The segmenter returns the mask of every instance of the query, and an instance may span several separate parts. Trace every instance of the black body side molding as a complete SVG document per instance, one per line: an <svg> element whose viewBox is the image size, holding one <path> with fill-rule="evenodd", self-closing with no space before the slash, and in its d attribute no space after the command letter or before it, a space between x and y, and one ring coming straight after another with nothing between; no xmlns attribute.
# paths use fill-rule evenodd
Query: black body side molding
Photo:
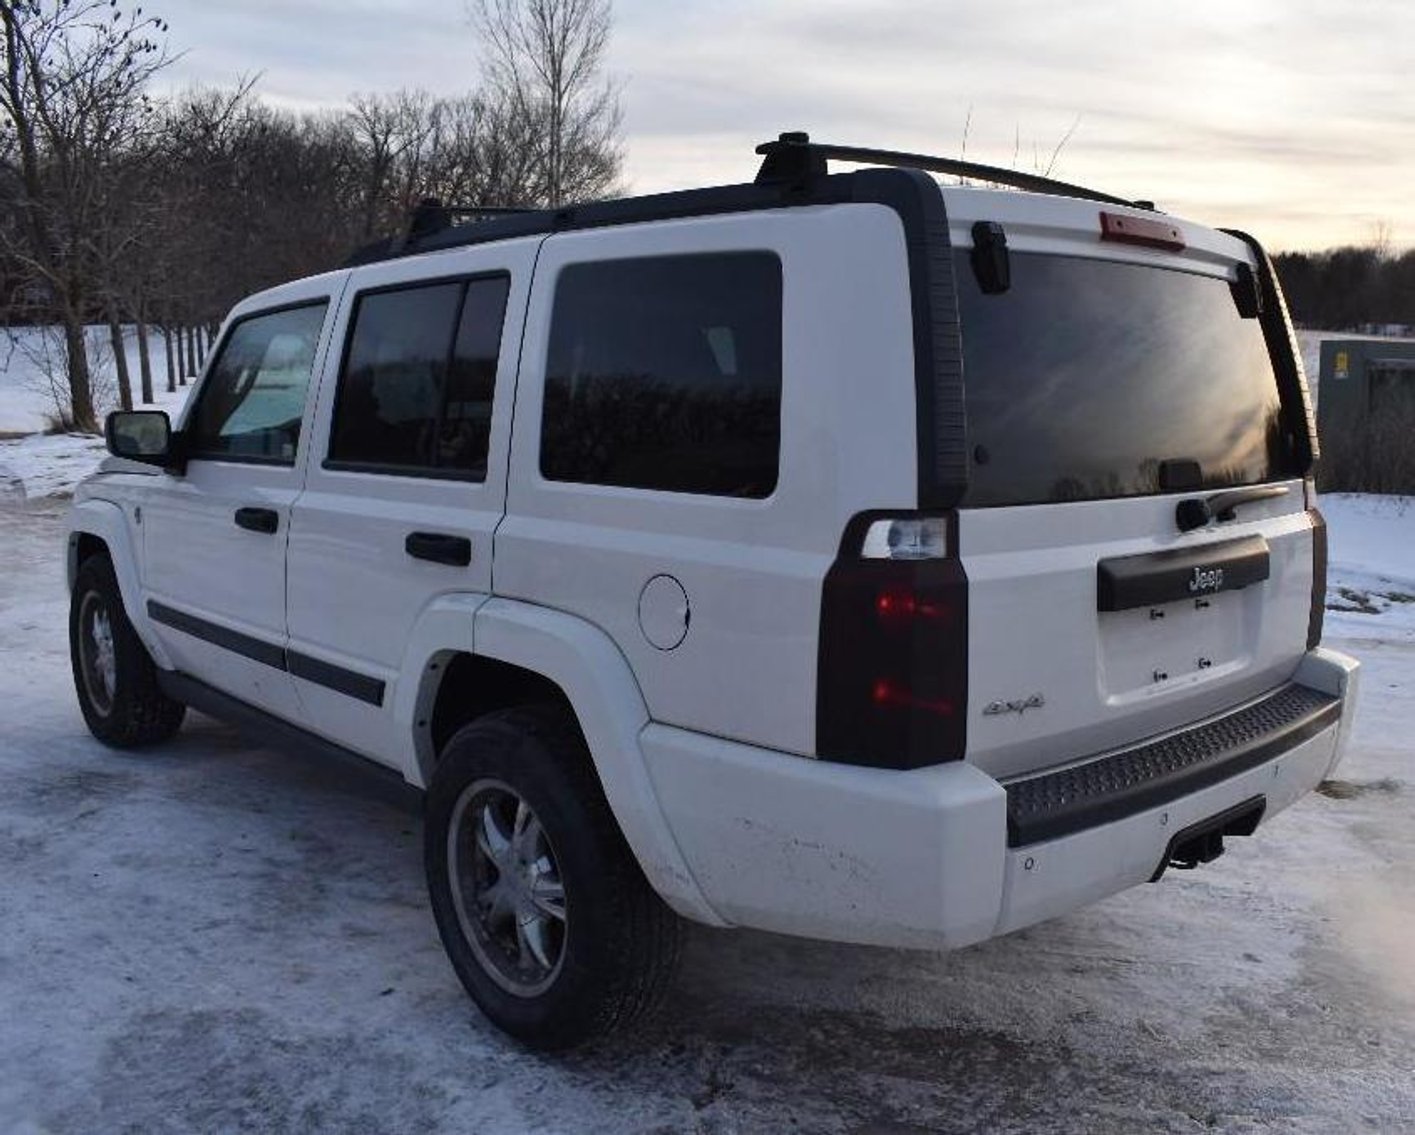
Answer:
<svg viewBox="0 0 1415 1135"><path fill-rule="evenodd" d="M286 649L282 645L232 630L150 599L147 604L148 615L155 621L263 664L375 706L382 705L386 689L385 681Z"/></svg>
<svg viewBox="0 0 1415 1135"><path fill-rule="evenodd" d="M147 603L147 614L155 621L275 669L286 670L285 650L280 645L235 631L150 599Z"/></svg>
<svg viewBox="0 0 1415 1135"><path fill-rule="evenodd" d="M1267 579L1270 572L1269 546L1263 536L1251 536L1236 540L1207 544L1179 550L1110 558L1100 561L1097 568L1097 610L1102 611L1119 611L1199 597L1223 591L1236 590Z"/></svg>

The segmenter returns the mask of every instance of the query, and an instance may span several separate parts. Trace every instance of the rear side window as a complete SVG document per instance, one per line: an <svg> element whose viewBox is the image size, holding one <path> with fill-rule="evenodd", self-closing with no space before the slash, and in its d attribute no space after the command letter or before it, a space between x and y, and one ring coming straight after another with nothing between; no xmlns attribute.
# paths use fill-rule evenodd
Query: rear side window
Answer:
<svg viewBox="0 0 1415 1135"><path fill-rule="evenodd" d="M311 371L328 302L324 301L247 317L233 324L213 364L185 433L191 457L292 465L297 451Z"/></svg>
<svg viewBox="0 0 1415 1135"><path fill-rule="evenodd" d="M476 480L485 480L496 370L510 279L503 275L365 293L357 299L337 394L328 467Z"/></svg>
<svg viewBox="0 0 1415 1135"><path fill-rule="evenodd" d="M1011 289L1000 295L982 294L965 250L956 257L971 465L967 505L1001 505L1123 497L1159 493L1160 463L1170 460L1198 461L1206 488L1240 486L1298 475L1291 434L1286 424L1272 365L1259 320L1241 318L1226 280L1172 270L1054 255L1012 254Z"/></svg>
<svg viewBox="0 0 1415 1135"><path fill-rule="evenodd" d="M766 251L628 259L566 266L557 280L549 345L541 442L541 471L550 480L762 499L774 490L778 477L782 362L782 276L779 258Z"/></svg>

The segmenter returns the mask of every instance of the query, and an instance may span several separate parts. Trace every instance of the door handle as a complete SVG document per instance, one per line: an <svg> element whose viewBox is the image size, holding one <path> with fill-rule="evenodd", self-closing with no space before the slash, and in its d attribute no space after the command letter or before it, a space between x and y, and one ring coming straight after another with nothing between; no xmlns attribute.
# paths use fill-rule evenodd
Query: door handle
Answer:
<svg viewBox="0 0 1415 1135"><path fill-rule="evenodd" d="M252 531L270 534L274 533L278 530L279 514L273 509L253 507L242 507L237 509L234 515L235 523L241 528Z"/></svg>
<svg viewBox="0 0 1415 1135"><path fill-rule="evenodd" d="M453 566L466 566L471 563L472 548L470 538L439 533L413 532L405 538L405 552L412 557Z"/></svg>

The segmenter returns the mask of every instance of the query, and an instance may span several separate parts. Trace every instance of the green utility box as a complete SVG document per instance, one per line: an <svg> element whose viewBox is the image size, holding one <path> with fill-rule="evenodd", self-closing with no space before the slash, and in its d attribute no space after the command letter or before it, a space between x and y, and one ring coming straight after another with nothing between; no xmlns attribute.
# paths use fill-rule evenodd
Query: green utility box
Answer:
<svg viewBox="0 0 1415 1135"><path fill-rule="evenodd" d="M1321 343L1320 374L1317 396L1319 435L1323 452L1323 488L1359 491L1411 491L1392 483L1392 476L1402 483L1406 478L1403 472L1415 456L1415 341L1371 339L1332 339Z"/></svg>

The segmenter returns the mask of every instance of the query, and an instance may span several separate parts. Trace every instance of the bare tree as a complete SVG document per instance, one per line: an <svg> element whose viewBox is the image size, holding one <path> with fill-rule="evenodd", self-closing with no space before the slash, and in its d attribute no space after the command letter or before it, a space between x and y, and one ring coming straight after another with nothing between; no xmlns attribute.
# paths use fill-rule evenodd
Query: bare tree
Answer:
<svg viewBox="0 0 1415 1135"><path fill-rule="evenodd" d="M540 200L549 205L604 196L615 191L622 164L620 141L621 115L618 89L602 70L612 23L611 0L473 0L472 19L482 35L490 90L518 120L538 162Z"/></svg>
<svg viewBox="0 0 1415 1135"><path fill-rule="evenodd" d="M161 19L118 8L117 0L5 0L0 5L4 55L0 86L0 106L14 140L15 164L10 173L16 185L21 224L14 229L0 229L0 239L20 236L3 249L47 289L63 328L73 421L81 429L96 428L91 381L83 329L89 310L102 301L95 241L105 230L106 189L116 156L141 127L151 109L143 93L148 79L169 60L157 37L167 30Z"/></svg>

